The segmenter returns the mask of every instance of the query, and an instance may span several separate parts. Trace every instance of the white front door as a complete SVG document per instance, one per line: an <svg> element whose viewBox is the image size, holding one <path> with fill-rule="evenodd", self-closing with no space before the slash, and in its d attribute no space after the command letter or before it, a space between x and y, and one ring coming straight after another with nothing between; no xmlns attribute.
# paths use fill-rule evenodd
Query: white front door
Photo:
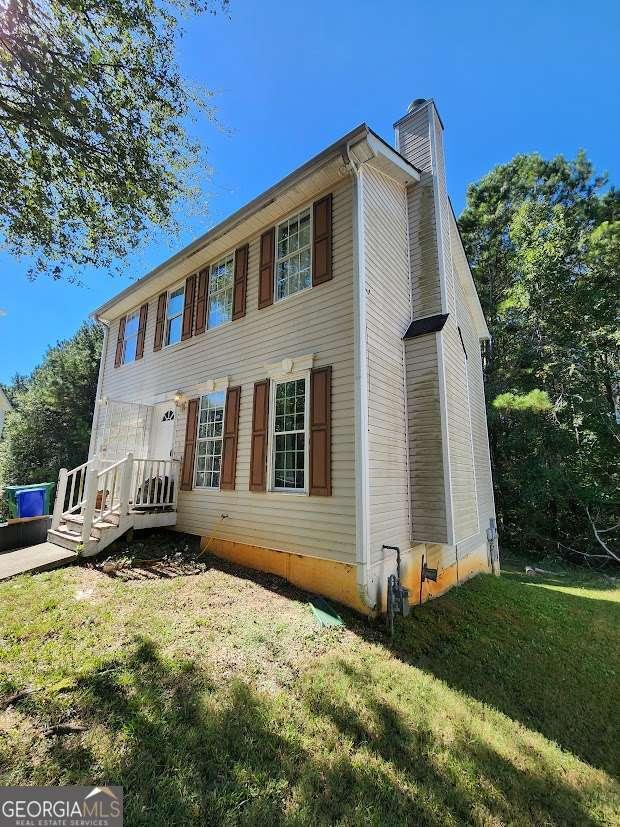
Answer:
<svg viewBox="0 0 620 827"><path fill-rule="evenodd" d="M174 446L175 420L175 406L173 402L168 402L159 404L153 408L153 413L149 451L149 458L154 459L166 460L172 457Z"/></svg>

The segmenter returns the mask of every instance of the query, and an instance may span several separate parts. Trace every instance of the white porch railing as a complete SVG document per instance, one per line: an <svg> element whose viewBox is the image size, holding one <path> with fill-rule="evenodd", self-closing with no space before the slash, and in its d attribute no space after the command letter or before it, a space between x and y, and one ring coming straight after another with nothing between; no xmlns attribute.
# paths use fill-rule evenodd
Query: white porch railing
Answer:
<svg viewBox="0 0 620 827"><path fill-rule="evenodd" d="M135 459L131 453L114 463L96 457L72 470L60 469L51 529L57 529L63 520L78 515L82 517L81 540L86 543L90 537L93 523L106 520L112 515L127 516L131 509L176 509L179 461L170 459Z"/></svg>
<svg viewBox="0 0 620 827"><path fill-rule="evenodd" d="M138 509L147 508L176 508L178 485L178 472L180 461L171 459L164 460L144 458L135 458L134 463L133 506Z"/></svg>

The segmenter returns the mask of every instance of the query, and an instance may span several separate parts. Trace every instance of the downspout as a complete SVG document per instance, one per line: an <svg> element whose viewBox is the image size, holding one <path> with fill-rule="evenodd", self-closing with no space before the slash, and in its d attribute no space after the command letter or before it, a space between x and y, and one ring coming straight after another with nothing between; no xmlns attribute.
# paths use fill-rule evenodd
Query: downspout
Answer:
<svg viewBox="0 0 620 827"><path fill-rule="evenodd" d="M359 172L359 166L350 153L350 144L347 144L346 151L347 160L354 177L355 188L354 235L354 269L356 310L355 315L355 403L356 407L355 428L355 440L358 447L355 454L356 502L356 566L358 594L362 603L374 612L376 608L376 601L370 594L369 569L369 535L368 531L369 517L368 513L369 493L368 466L368 368L366 338L366 300L364 254L363 187L363 179Z"/></svg>
<svg viewBox="0 0 620 827"><path fill-rule="evenodd" d="M95 402L92 421L88 455L87 459L91 460L95 444L101 399L101 390L103 382L104 371L109 335L109 323L103 321L94 315L94 320L103 325L104 333L99 368Z"/></svg>

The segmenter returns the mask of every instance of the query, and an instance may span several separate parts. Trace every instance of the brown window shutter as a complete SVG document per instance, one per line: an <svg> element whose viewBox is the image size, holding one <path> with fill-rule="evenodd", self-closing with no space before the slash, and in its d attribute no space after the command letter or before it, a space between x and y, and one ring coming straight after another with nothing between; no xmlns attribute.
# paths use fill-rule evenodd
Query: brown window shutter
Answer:
<svg viewBox="0 0 620 827"><path fill-rule="evenodd" d="M310 405L310 478L309 491L310 495L331 496L332 491L331 481L331 366L311 370Z"/></svg>
<svg viewBox="0 0 620 827"><path fill-rule="evenodd" d="M140 308L139 325L137 337L136 352L136 360L143 358L144 348L146 327L148 315L148 303L144 303Z"/></svg>
<svg viewBox="0 0 620 827"><path fill-rule="evenodd" d="M196 274L193 274L186 279L184 300L184 304L181 339L184 340L191 338L193 330L194 307L196 292Z"/></svg>
<svg viewBox="0 0 620 827"><path fill-rule="evenodd" d="M181 490L191 490L193 487L193 479L194 461L196 445L198 417L199 399L192 399L188 401L187 412L184 455L181 477Z"/></svg>
<svg viewBox="0 0 620 827"><path fill-rule="evenodd" d="M246 301L249 251L249 245L246 244L236 250L235 254L234 277L233 300L232 319L236 320L245 316L246 310Z"/></svg>
<svg viewBox="0 0 620 827"><path fill-rule="evenodd" d="M266 491L267 468L266 466L267 458L268 423L269 415L269 393L270 383L268 379L255 383L254 388L251 446L249 491Z"/></svg>
<svg viewBox="0 0 620 827"><path fill-rule="evenodd" d="M332 193L315 202L313 206L313 246L312 269L312 285L316 286L332 279Z"/></svg>
<svg viewBox="0 0 620 827"><path fill-rule="evenodd" d="M124 316L119 320L119 324L114 363L115 367L119 367L122 363L124 342L124 336L126 320L126 316Z"/></svg>
<svg viewBox="0 0 620 827"><path fill-rule="evenodd" d="M159 295L158 300L156 321L153 350L157 351L161 350L163 343L165 329L167 308L167 291Z"/></svg>
<svg viewBox="0 0 620 827"><path fill-rule="evenodd" d="M261 235L260 251L259 287L258 304L259 309L269 306L273 304L274 280L275 244L275 227L273 227Z"/></svg>
<svg viewBox="0 0 620 827"><path fill-rule="evenodd" d="M223 433L222 470L220 484L222 490L235 490L239 414L241 387L230 387L227 389Z"/></svg>
<svg viewBox="0 0 620 827"><path fill-rule="evenodd" d="M203 333L206 328L208 299L209 277L209 268L202 269L198 276L198 283L196 307L196 312L195 327L194 331L195 335Z"/></svg>

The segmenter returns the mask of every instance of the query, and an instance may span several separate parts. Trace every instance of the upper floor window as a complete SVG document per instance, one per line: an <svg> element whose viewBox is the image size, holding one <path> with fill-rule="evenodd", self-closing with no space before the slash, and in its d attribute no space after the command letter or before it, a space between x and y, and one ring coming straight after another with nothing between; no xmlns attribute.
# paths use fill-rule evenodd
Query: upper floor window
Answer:
<svg viewBox="0 0 620 827"><path fill-rule="evenodd" d="M307 408L307 382L305 377L300 379L275 381L271 440L272 450L272 489L303 492L306 488L307 422L306 412Z"/></svg>
<svg viewBox="0 0 620 827"><path fill-rule="evenodd" d="M136 357L140 315L140 311L138 310L126 316L123 341L123 347L122 364L134 361Z"/></svg>
<svg viewBox="0 0 620 827"><path fill-rule="evenodd" d="M209 284L208 318L207 327L211 329L231 320L232 316L234 268L234 257L232 253L210 267Z"/></svg>
<svg viewBox="0 0 620 827"><path fill-rule="evenodd" d="M167 303L166 332L165 344L169 345L180 341L182 332L182 321L184 306L184 301L185 287L184 284L169 292Z"/></svg>
<svg viewBox="0 0 620 827"><path fill-rule="evenodd" d="M276 301L310 287L312 283L311 264L311 210L308 208L277 225L276 265Z"/></svg>
<svg viewBox="0 0 620 827"><path fill-rule="evenodd" d="M226 391L217 391L201 396L198 423L198 427L195 468L195 487L219 488L220 482L222 451L224 414Z"/></svg>

